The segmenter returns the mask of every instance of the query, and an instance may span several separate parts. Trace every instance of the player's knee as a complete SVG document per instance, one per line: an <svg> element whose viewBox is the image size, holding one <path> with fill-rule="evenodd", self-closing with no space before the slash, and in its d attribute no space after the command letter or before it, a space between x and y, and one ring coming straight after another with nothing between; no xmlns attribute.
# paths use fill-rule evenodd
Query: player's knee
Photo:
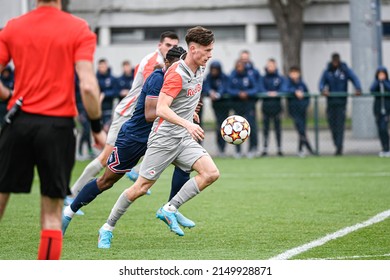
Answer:
<svg viewBox="0 0 390 280"><path fill-rule="evenodd" d="M149 186L143 185L145 186L141 186L139 192L140 190L140 196L146 195L147 191L149 190Z"/></svg>
<svg viewBox="0 0 390 280"><path fill-rule="evenodd" d="M113 179L106 176L103 176L97 180L97 183L99 190L104 191L111 188L116 182L116 180L113 180Z"/></svg>
<svg viewBox="0 0 390 280"><path fill-rule="evenodd" d="M218 179L220 175L219 170L217 168L213 168L215 169L208 170L205 175L207 183L210 184L211 184L217 180L218 180Z"/></svg>

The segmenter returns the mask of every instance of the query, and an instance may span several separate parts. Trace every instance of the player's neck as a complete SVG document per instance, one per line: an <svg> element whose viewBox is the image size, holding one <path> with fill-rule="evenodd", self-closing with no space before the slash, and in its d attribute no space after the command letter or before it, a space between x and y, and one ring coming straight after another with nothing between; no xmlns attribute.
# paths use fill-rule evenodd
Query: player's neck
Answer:
<svg viewBox="0 0 390 280"><path fill-rule="evenodd" d="M61 1L57 1L47 2L38 1L37 6L37 8L42 7L53 7L61 10L62 8Z"/></svg>
<svg viewBox="0 0 390 280"><path fill-rule="evenodd" d="M195 75L197 71L199 67L199 66L188 54L185 59L184 60L184 61L186 64Z"/></svg>

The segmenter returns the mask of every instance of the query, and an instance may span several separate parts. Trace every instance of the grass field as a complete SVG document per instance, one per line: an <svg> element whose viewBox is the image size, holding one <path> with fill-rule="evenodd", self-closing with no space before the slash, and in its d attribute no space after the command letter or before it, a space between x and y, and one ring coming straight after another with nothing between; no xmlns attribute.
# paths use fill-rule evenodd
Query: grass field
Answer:
<svg viewBox="0 0 390 280"><path fill-rule="evenodd" d="M174 259L189 260L254 260L269 259L288 250L365 221L378 214L390 209L390 160L374 157L315 157L302 159L293 157L257 159L215 159L222 175L217 182L181 208L181 212L198 223L194 229L185 229L185 237L178 237L168 230L167 226L155 218L155 212L168 198L172 168L167 169L152 189L152 195L143 197L135 203L117 224L111 249L107 250L97 249L97 231L105 221L118 196L131 183L125 177L112 189L104 193L89 205L83 208L86 216L76 216L70 225L64 238L62 259L81 260L109 259L142 260ZM36 178L32 195L12 195L0 226L0 260L23 259L36 259L39 236L39 182ZM390 260L390 218L357 230L292 257L292 259L351 259ZM74 170L72 180L76 179L88 162L78 162Z"/></svg>

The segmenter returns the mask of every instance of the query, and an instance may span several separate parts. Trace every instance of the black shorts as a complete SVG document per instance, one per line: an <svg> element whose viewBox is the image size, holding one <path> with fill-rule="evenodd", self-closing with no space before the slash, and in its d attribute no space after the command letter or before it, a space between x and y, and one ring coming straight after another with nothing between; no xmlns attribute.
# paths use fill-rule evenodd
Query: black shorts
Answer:
<svg viewBox="0 0 390 280"><path fill-rule="evenodd" d="M5 128L0 135L0 192L7 193L30 193L34 176L35 166L39 175L41 195L47 196L53 198L63 198L70 193L69 185L72 170L74 165L75 157L75 143L74 122L73 118L63 117L53 117L31 114L20 112L11 125Z"/></svg>

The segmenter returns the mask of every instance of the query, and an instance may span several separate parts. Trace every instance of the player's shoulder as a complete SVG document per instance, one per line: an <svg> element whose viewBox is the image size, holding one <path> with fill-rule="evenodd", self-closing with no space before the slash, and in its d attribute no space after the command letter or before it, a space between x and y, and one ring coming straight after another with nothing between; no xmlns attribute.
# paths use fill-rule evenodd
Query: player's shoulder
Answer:
<svg viewBox="0 0 390 280"><path fill-rule="evenodd" d="M162 82L164 79L164 71L161 69L157 69L153 71L151 75L147 78L148 81L146 82L153 83L158 83L160 81Z"/></svg>
<svg viewBox="0 0 390 280"><path fill-rule="evenodd" d="M158 51L156 50L148 54L142 59L140 64L152 63L154 60L155 62L158 56Z"/></svg>
<svg viewBox="0 0 390 280"><path fill-rule="evenodd" d="M165 79L182 79L184 73L183 72L180 68L180 62L178 61L171 65L164 75Z"/></svg>

